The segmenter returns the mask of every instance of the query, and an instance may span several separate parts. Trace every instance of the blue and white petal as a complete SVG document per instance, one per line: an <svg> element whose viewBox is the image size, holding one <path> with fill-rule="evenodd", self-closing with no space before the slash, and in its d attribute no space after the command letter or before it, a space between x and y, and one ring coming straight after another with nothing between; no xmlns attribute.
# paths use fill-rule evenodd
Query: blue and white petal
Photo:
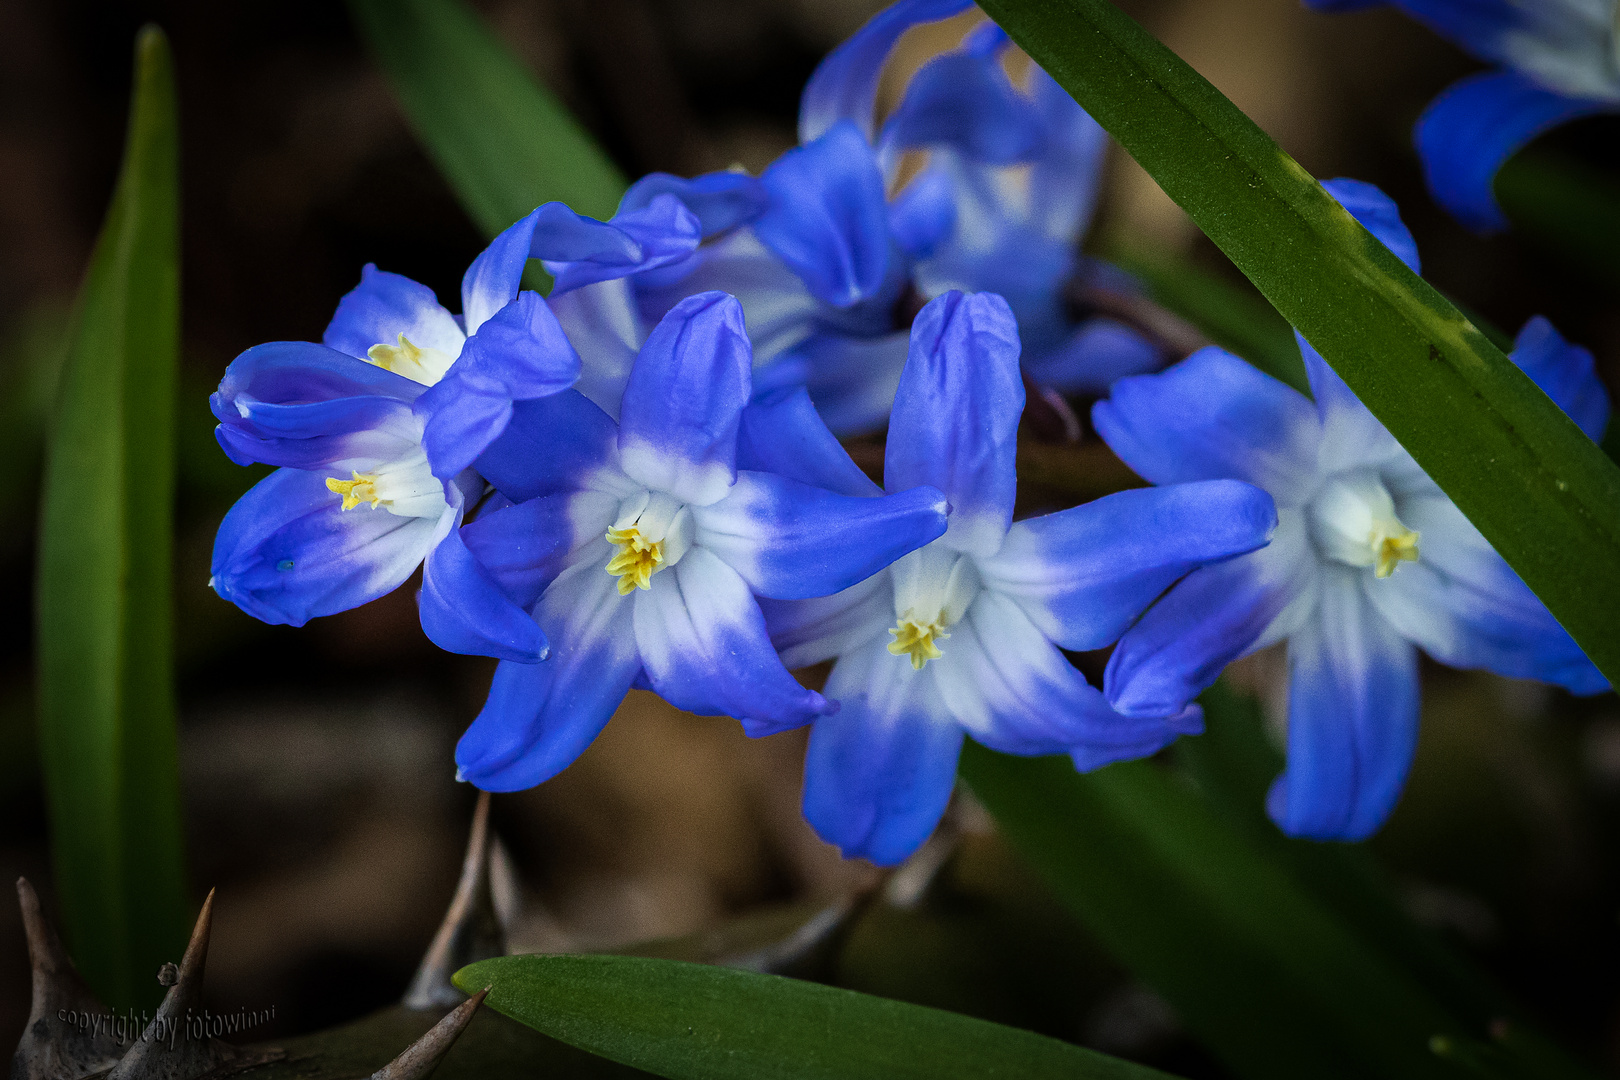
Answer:
<svg viewBox="0 0 1620 1080"><path fill-rule="evenodd" d="M619 470L618 427L603 411L576 391L565 391L559 394L515 403L506 431L478 458L476 469L506 497L518 502L602 484L626 497L635 487Z"/></svg>
<svg viewBox="0 0 1620 1080"><path fill-rule="evenodd" d="M431 289L401 275L379 271L373 263L363 267L360 285L343 297L321 340L327 347L364 360L374 345L399 346L401 336L420 350L432 350L445 358L446 365L458 356L466 336L453 315L440 304Z"/></svg>

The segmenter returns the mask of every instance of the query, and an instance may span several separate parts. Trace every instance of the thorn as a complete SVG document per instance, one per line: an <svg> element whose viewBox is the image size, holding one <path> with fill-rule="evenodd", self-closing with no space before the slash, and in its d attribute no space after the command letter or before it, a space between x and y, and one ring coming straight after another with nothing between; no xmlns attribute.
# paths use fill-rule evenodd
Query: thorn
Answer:
<svg viewBox="0 0 1620 1080"><path fill-rule="evenodd" d="M202 993L215 893L212 889L203 904L176 976L154 1018L114 1068L106 1080L211 1080L286 1057L280 1049L240 1050L209 1034L200 1018L205 1016ZM195 1030L200 1021L205 1029Z"/></svg>
<svg viewBox="0 0 1620 1080"><path fill-rule="evenodd" d="M505 937L493 906L490 878L489 792L481 792L476 807L460 879L446 916L422 960L402 1003L406 1008L424 1010L452 1007L465 998L450 980L455 971L473 962L505 954Z"/></svg>
<svg viewBox="0 0 1620 1080"><path fill-rule="evenodd" d="M75 969L56 932L44 914L34 888L26 878L19 878L16 885L32 968L32 1003L28 1022L13 1060L10 1080L75 1080L108 1070L116 1064L121 1053L111 1034L94 1020L109 1013ZM85 1017L85 1025L78 1024L78 1017Z"/></svg>
<svg viewBox="0 0 1620 1080"><path fill-rule="evenodd" d="M431 1074L469 1024L491 989L486 987L454 1009L392 1062L373 1074L370 1080L423 1080Z"/></svg>

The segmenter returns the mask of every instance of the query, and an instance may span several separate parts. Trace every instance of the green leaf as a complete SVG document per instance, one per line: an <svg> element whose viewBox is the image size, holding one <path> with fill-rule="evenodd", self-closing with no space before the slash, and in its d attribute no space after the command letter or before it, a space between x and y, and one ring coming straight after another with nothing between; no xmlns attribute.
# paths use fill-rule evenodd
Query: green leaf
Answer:
<svg viewBox="0 0 1620 1080"><path fill-rule="evenodd" d="M1226 97L1107 0L983 0L981 6L1117 140L1321 354L1524 579L1608 677L1620 677L1620 506L1620 470L1463 315L1383 247Z"/></svg>
<svg viewBox="0 0 1620 1080"><path fill-rule="evenodd" d="M603 219L612 216L627 181L550 91L540 86L479 18L456 0L349 0L357 25L395 88L416 133L480 229L491 238L545 201L560 200L580 213Z"/></svg>
<svg viewBox="0 0 1620 1080"><path fill-rule="evenodd" d="M1301 884L1295 871L1251 835L1220 817L1198 791L1154 762L1127 762L1082 776L1066 758L1023 759L1000 755L969 743L962 759L963 776L1009 837L1107 949L1172 1003L1195 1036L1239 1075L1252 1078L1429 1077L1472 1075L1458 1063L1487 1061L1487 1075L1581 1075L1559 1055L1536 1048L1535 1064L1557 1066L1538 1073L1522 1067L1519 1038L1504 1046L1486 1044L1488 1018L1452 1009L1383 949L1382 941L1365 937Z"/></svg>
<svg viewBox="0 0 1620 1080"><path fill-rule="evenodd" d="M155 972L184 949L190 922L184 889L171 649L171 564L175 468L173 433L179 322L177 123L169 48L161 30L147 26L137 38L134 95L121 174L83 286L48 448L41 519L37 597L40 741L50 817L56 879L65 928L77 964L93 986L115 1007L153 1003L161 991Z"/></svg>
<svg viewBox="0 0 1620 1080"><path fill-rule="evenodd" d="M1040 1035L947 1012L788 978L675 961L630 956L508 956L470 965L454 977L463 990L492 986L488 1005L552 1037L610 1059L677 1080L946 1080L988 1077L1143 1080L1167 1075Z"/></svg>

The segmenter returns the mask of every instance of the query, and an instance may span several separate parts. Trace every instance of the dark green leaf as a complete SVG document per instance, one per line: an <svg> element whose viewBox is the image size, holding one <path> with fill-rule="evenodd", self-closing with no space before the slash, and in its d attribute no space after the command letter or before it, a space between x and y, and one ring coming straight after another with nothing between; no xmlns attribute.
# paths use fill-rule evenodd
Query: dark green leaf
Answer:
<svg viewBox="0 0 1620 1080"><path fill-rule="evenodd" d="M723 968L646 957L598 956L508 956L475 964L457 973L454 981L463 989L492 986L488 1005L555 1038L616 1061L677 1080L905 1080L944 1080L991 1077L1145 1080L1165 1074L1043 1036L955 1014L808 982Z"/></svg>
<svg viewBox="0 0 1620 1080"><path fill-rule="evenodd" d="M560 200L582 214L605 219L611 216L627 184L616 168L553 95L535 80L478 17L456 0L349 0L356 22L398 93L415 131L480 229L491 238L545 201Z"/></svg>
<svg viewBox="0 0 1620 1080"><path fill-rule="evenodd" d="M177 126L169 49L161 31L148 26L137 40L134 96L122 170L82 291L48 452L42 511L37 602L40 730L57 884L69 946L88 981L115 1007L154 1001L160 990L154 975L162 962L178 958L190 931L183 879L171 648L171 562L175 466L173 432L178 344L178 215Z"/></svg>
<svg viewBox="0 0 1620 1080"><path fill-rule="evenodd" d="M1101 123L1324 357L1536 592L1607 676L1620 675L1620 503L1620 471L1484 334L1384 248L1226 97L1107 0L983 0L982 7Z"/></svg>

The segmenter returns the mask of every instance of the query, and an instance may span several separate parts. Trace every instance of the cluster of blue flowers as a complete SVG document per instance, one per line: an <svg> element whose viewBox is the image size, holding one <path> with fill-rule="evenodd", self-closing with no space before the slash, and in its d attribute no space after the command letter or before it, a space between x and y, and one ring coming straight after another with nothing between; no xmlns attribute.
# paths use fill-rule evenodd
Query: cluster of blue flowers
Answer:
<svg viewBox="0 0 1620 1080"><path fill-rule="evenodd" d="M811 726L803 809L818 832L849 855L896 863L923 842L946 808L964 735L1009 754L1069 754L1081 770L1152 753L1203 724L1196 698L1232 659L1286 640L1291 670L1288 768L1271 793L1271 814L1292 835L1362 838L1389 815L1414 752L1419 648L1442 662L1597 691L1604 680L1506 564L1302 339L1314 401L1214 347L1169 366L1159 346L1117 323L1076 315L1064 299L1072 281L1119 274L1078 255L1104 153L1101 129L1038 68L1020 86L1007 76L1004 35L987 23L923 67L880 128L873 119L878 73L904 30L966 10L964 0L901 0L827 58L804 93L800 144L761 173L643 178L605 224L548 203L503 233L466 271L458 316L417 283L367 266L320 343L264 344L237 357L212 400L221 444L235 461L280 465L226 515L214 550L213 587L258 619L294 625L373 600L422 570L421 625L441 648L500 659L487 702L456 750L460 777L490 791L524 789L554 776L585 750L631 687L649 688L683 710L736 717L752 736ZM1027 392L1096 395L1095 430L1150 486L1046 514L1017 515L1016 440ZM1601 434L1609 409L1589 354L1534 319L1513 357L1590 435ZM1415 270L1416 251L1390 202L1370 186L1337 180L1329 190ZM837 436L887 428L882 488L854 465ZM1116 645L1100 690L1064 654ZM548 298L520 289L531 257L556 279ZM832 661L823 692L804 688L789 670Z"/></svg>

